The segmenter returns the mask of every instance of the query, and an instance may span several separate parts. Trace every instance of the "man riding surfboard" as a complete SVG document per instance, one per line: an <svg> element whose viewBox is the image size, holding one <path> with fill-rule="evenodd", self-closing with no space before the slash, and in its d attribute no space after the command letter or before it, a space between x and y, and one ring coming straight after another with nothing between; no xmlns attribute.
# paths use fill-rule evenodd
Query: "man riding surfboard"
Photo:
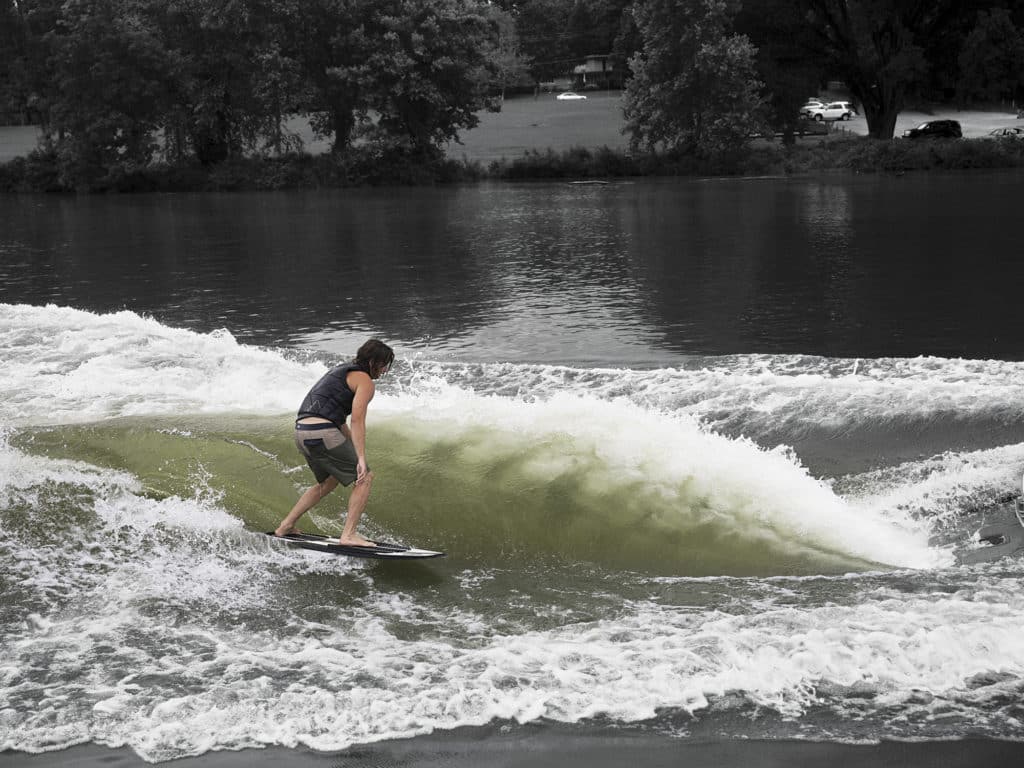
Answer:
<svg viewBox="0 0 1024 768"><path fill-rule="evenodd" d="M273 533L277 536L300 533L295 526L302 515L317 504L340 484L347 486L354 482L355 486L350 496L343 531L338 542L343 545L372 547L376 544L355 532L369 497L373 476L366 462L365 444L367 408L375 393L375 381L389 370L394 360L394 353L388 345L377 339L370 339L360 347L354 360L331 369L308 392L299 409L295 426L295 444L314 474L317 483L306 490Z"/></svg>

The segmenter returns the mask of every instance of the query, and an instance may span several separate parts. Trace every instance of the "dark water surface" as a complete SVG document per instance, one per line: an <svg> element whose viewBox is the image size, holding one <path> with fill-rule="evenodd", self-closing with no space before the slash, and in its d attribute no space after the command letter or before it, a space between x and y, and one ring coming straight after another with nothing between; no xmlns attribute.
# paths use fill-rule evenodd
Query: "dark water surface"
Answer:
<svg viewBox="0 0 1024 768"><path fill-rule="evenodd" d="M369 332L457 359L566 362L661 363L687 354L790 353L842 357L935 356L1024 359L1024 325L1016 320L1024 269L1017 218L1024 176L1014 173L848 178L621 182L607 185L536 184L332 192L68 198L0 197L0 301L61 304L103 312L124 308L150 313L165 323L206 331L226 326L246 342L347 350L351 339Z"/></svg>
<svg viewBox="0 0 1024 768"><path fill-rule="evenodd" d="M636 181L604 185L530 184L311 193L64 198L0 195L0 760L34 751L101 762L126 755L97 747L124 747L150 762L209 755L226 766L241 748L275 747L312 764L308 750L345 753L364 762L472 760L532 742L552 765L566 752L580 765L613 740L608 766L625 754L670 764L704 749L737 765L834 758L885 763L893 748L848 749L837 742L919 741L907 764L926 765L944 739L963 739L956 760L1024 740L1024 558L979 562L981 525L1011 521L1024 466L1024 327L1017 317L1024 268L1017 225L1024 173L797 179ZM374 563L286 549L264 537L312 480L290 438L293 413L311 383L372 333L395 343L399 362L380 382L370 411L367 454L376 475L363 532L446 552L448 557L419 564ZM302 521L307 530L338 534L346 493L338 490Z"/></svg>

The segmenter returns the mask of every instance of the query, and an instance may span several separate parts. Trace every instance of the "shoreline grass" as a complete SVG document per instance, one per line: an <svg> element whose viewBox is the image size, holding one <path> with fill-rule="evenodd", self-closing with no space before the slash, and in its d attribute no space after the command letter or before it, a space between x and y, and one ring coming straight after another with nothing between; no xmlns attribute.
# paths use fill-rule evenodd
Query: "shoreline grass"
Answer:
<svg viewBox="0 0 1024 768"><path fill-rule="evenodd" d="M726 160L711 160L683 154L631 154L623 149L574 147L563 150L528 150L519 158L494 160L485 165L481 160L440 158L412 163L408 157L358 150L341 156L298 153L278 157L237 159L212 168L155 164L141 168L114 168L76 188L61 180L57 156L38 150L0 165L0 191L11 193L36 192L62 193L87 192L105 193L290 190L392 185L416 186L489 181L602 180L644 177L763 176L767 175L790 176L828 172L895 174L939 170L1003 169L1024 167L1024 141L1013 139L969 139L923 142L901 140L883 141L848 135L786 147L775 143L762 143Z"/></svg>

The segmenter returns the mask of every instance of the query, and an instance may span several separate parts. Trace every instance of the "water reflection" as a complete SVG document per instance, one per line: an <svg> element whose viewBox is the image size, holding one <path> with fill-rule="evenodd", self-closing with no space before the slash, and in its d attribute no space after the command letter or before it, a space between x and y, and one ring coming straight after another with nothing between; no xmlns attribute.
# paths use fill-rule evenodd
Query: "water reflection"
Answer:
<svg viewBox="0 0 1024 768"><path fill-rule="evenodd" d="M102 311L126 308L201 331L225 326L246 342L307 346L342 353L370 332L431 354L463 358L635 364L672 362L690 354L782 352L856 356L927 355L1022 358L1016 288L1021 272L1013 229L1022 173L784 180L661 180L587 187L560 183L291 193L60 198L25 196L0 197L0 301L55 303Z"/></svg>

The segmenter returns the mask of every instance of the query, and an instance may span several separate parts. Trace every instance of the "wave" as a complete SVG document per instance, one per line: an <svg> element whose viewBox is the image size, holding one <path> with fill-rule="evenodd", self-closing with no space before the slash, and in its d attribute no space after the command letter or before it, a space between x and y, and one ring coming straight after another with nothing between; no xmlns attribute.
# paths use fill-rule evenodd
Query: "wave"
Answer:
<svg viewBox="0 0 1024 768"><path fill-rule="evenodd" d="M448 363L421 359L414 350L399 350L402 363L381 385L371 413L371 462L379 473L371 516L380 526L416 541L488 558L548 556L675 573L803 573L885 566L928 567L949 559L927 543L936 516L955 517L961 493L936 512L917 476L943 474L941 457L981 455L998 438L1008 445L991 474L971 478L975 502L993 498L1000 482L1011 488L1024 434L1018 363L934 359L839 360L801 356L735 356L694 359L682 367L649 370L591 369L500 363ZM0 370L0 410L4 422L32 436L18 446L131 471L155 494L186 493L199 464L226 493L226 506L252 527L274 524L308 478L288 438L288 414L330 361L321 356L241 345L226 330L203 334L170 327L128 311L102 315L64 307L0 305L0 354L14 362ZM337 522L335 513L321 513L313 520L328 533Z"/></svg>
<svg viewBox="0 0 1024 768"><path fill-rule="evenodd" d="M850 505L800 467L791 454L710 433L686 418L665 419L621 403L614 413L600 416L597 402L568 395L533 404L494 402L464 393L442 405L435 397L430 418L418 414L420 404L392 400L378 417L369 449L377 479L368 518L380 533L458 553L459 560L498 561L545 558L675 574L761 574L834 572L886 565L925 567L940 562L924 531L886 520L872 511ZM18 448L64 460L76 460L131 473L149 498L193 497L196 488L215 489L219 505L257 531L274 527L310 478L291 444L287 419L213 417L126 419L21 432L14 441ZM338 532L342 493L324 500L311 519L324 533Z"/></svg>

